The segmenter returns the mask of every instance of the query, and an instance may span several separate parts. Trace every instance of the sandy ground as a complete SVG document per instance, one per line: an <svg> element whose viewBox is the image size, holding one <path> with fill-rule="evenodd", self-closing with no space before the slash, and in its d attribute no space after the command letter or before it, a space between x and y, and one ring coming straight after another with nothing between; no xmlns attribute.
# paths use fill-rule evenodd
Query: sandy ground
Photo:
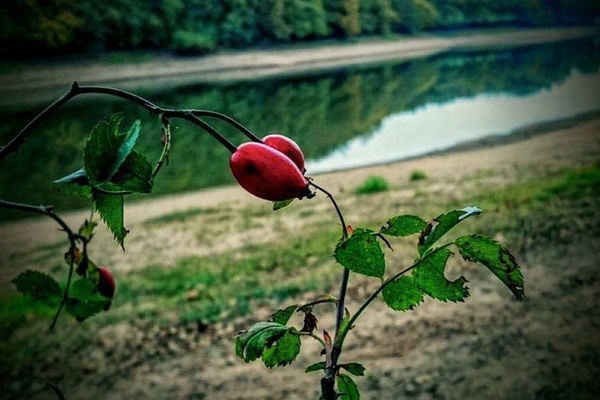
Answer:
<svg viewBox="0 0 600 400"><path fill-rule="evenodd" d="M392 60L403 60L428 56L446 51L506 46L520 46L600 35L600 28L538 28L525 30L483 31L464 35L428 36L391 40L369 41L350 44L320 45L309 47L278 48L270 50L255 50L239 52L229 52L201 57L176 57L165 55L157 55L150 61L115 64L88 60L75 60L38 63L33 62L18 71L0 74L0 98L14 103L16 97L20 103L45 101L54 97L75 81L85 84L109 84L118 82L120 87L132 89L148 86L157 87L177 86L189 82L209 82L259 78L282 74L287 74Z"/></svg>
<svg viewBox="0 0 600 400"><path fill-rule="evenodd" d="M450 273L468 273L473 293L465 304L450 304L428 301L413 312L397 315L378 302L365 316L349 338L343 360L363 362L368 371L366 377L357 378L365 399L593 399L600 390L600 334L597 230L587 231L590 221L584 221L556 234L560 241L541 240L516 245L516 255L524 266L528 299L521 304L511 300L506 290L488 272L456 263ZM303 374L303 368L318 359L318 348L308 343L292 367L270 371L259 364L247 365L234 357L231 336L237 330L269 314L260 308L251 316L228 323L215 325L202 332L184 324L160 328L147 321L130 321L107 326L93 339L96 347L90 352L66 361L53 352L21 373L60 383L70 399L104 398L209 399L317 399L318 375ZM318 176L318 182L336 193L349 221L360 219L360 215L387 213L416 198L459 198L479 187L500 187L538 172L597 163L600 158L600 118L596 118L568 128L542 134L521 141L491 147ZM202 224L210 216L199 216L191 222L161 225L159 230L143 222L177 210L201 207L230 207L232 215L267 206L233 186L130 204L126 211L128 227L132 230L126 253L120 252L102 229L93 249L120 272L139 270L158 257L167 266L188 255L231 252L242 243L266 244L281 221L264 222L252 229L232 235L232 229L214 233L215 242L200 242L192 233L192 224ZM61 236L47 220L34 219L0 226L1 269L0 284L5 285L19 270L39 266L39 247L61 241ZM384 176L394 189L361 201L350 192L369 175ZM350 309L354 311L373 285L371 280L358 278L350 283ZM423 187L407 186L409 172L422 169L430 178ZM318 219L330 214L329 205L324 201L311 203ZM83 211L65 215L71 223L87 215ZM291 217L289 229L303 230L302 222ZM30 398L52 398L46 391ZM320 326L327 327L332 321L322 317Z"/></svg>

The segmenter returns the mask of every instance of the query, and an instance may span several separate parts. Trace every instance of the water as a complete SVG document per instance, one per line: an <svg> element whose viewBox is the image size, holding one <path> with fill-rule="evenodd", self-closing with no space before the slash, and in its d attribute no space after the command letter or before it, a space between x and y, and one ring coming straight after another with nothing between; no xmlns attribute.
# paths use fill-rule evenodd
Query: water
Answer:
<svg viewBox="0 0 600 400"><path fill-rule="evenodd" d="M159 104L181 108L205 108L232 115L261 136L273 132L287 134L299 143L308 159L308 170L312 173L377 163L415 156L493 134L504 133L526 124L572 116L590 110L600 109L600 41L582 40L509 50L505 49L449 54L408 62L349 68L336 71L243 82L189 85L163 90L159 87L135 91ZM83 146L90 131L99 119L113 112L124 112L127 124L138 118L144 123L140 148L155 160L160 152L160 127L156 119L132 104L102 96L90 96L76 100L49 120L26 143L19 152L3 160L0 172L0 198L56 205L58 209L82 207L88 204L76 198L66 198L53 190L50 182L81 167ZM210 137L191 125L181 122L174 133L171 163L157 178L153 195L194 190L233 182L228 166L229 153ZM14 106L1 108L0 143L7 142L41 107L18 108ZM237 144L247 140L241 134L214 120L215 125ZM15 214L0 210L0 219L14 218Z"/></svg>

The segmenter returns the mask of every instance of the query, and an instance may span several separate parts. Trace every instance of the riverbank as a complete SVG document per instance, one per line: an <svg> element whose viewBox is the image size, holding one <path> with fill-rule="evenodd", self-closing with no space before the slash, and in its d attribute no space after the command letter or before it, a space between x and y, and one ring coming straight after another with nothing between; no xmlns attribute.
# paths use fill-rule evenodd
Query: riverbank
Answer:
<svg viewBox="0 0 600 400"><path fill-rule="evenodd" d="M117 64L106 61L86 59L37 63L21 65L15 70L7 69L5 73L0 72L0 101L4 103L17 100L18 104L35 103L50 100L65 90L72 81L88 84L116 85L132 90L151 86L171 87L193 82L197 83L255 79L279 75L294 74L388 61L398 61L430 56L444 52L483 49L494 47L512 47L575 39L600 35L600 28L579 27L575 28L538 28L532 29L478 30L471 34L427 35L390 40L363 41L356 43L335 44L230 52L200 57L177 57L159 53L150 60L124 61Z"/></svg>
<svg viewBox="0 0 600 400"><path fill-rule="evenodd" d="M15 291L9 280L27 268L45 270L60 280L64 275L64 236L51 221L36 219L0 225L0 312L0 355L11 362L0 365L0 390L9 398L50 399L45 384L49 382L61 388L67 398L296 399L317 398L319 374L303 374L304 368L319 359L319 348L307 340L298 359L290 367L268 370L259 363L247 364L236 358L232 347L233 333L269 316L272 311L285 305L306 302L325 292L335 293L340 268L332 261L331 252L339 236L339 225L327 199L319 196L273 213L269 203L254 198L234 186L128 204L125 223L131 230L123 253L102 226L91 248L91 259L114 270L118 290L111 310L80 324L63 315L53 336L46 333L52 311L34 307ZM430 218L446 210L473 204L481 206L485 213L456 228L454 235L480 231L505 243L523 266L527 300L515 303L507 289L487 270L458 261L447 268L450 277L466 275L472 294L463 305L428 300L409 313L396 313L377 301L349 336L343 360L361 362L367 369L366 376L357 378L364 399L530 399L541 398L592 399L600 388L596 378L600 368L598 360L598 237L600 158L600 118L594 116L564 125L558 123L513 141L384 165L320 175L315 179L334 193L349 223L376 229L391 215L410 213ZM396 252L388 253L388 274L409 263L414 256L414 239L392 241ZM373 279L351 275L348 308L352 313L378 282ZM389 190L368 195L355 195L355 188L374 174L389 181ZM315 310L319 315L319 329L331 329L331 310L324 306ZM70 224L89 216L86 211L65 214ZM409 180L412 171L421 171L424 180Z"/></svg>

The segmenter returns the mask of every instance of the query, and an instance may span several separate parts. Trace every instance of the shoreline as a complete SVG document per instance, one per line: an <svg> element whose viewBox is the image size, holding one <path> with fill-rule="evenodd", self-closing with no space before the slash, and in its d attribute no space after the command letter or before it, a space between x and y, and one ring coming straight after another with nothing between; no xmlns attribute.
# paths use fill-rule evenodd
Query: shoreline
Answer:
<svg viewBox="0 0 600 400"><path fill-rule="evenodd" d="M105 61L82 60L77 62L59 61L54 64L44 64L32 63L18 72L0 73L0 105L10 104L17 96L20 105L38 103L49 100L61 93L75 80L83 84L117 84L122 88L131 90L160 85L163 89L191 83L202 83L262 79L277 76L331 70L390 61L403 61L426 57L452 51L470 51L491 48L508 48L600 36L600 27L575 27L571 28L542 28L498 30L478 30L473 34L431 35L397 39L365 42L317 45L302 47L263 49L221 53L206 56L184 57L157 54L153 61L134 62L115 65Z"/></svg>

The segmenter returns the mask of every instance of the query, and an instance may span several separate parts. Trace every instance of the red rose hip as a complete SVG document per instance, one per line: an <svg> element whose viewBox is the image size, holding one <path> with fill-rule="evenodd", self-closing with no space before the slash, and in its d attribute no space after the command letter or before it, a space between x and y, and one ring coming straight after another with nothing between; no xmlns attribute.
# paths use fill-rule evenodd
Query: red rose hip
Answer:
<svg viewBox="0 0 600 400"><path fill-rule="evenodd" d="M305 171L305 162L303 153L301 149L296 142L289 138L285 136L277 134L271 134L266 136L262 139L263 143L281 152L290 158L296 165L303 174Z"/></svg>
<svg viewBox="0 0 600 400"><path fill-rule="evenodd" d="M113 277L110 271L106 268L98 268L99 276L99 280L97 288L99 293L105 297L112 299L114 295L115 291L115 282Z"/></svg>
<svg viewBox="0 0 600 400"><path fill-rule="evenodd" d="M277 201L303 197L310 194L308 182L291 159L279 151L262 143L250 142L240 145L235 153L230 157L230 168L238 183L246 190L256 196L266 200Z"/></svg>

